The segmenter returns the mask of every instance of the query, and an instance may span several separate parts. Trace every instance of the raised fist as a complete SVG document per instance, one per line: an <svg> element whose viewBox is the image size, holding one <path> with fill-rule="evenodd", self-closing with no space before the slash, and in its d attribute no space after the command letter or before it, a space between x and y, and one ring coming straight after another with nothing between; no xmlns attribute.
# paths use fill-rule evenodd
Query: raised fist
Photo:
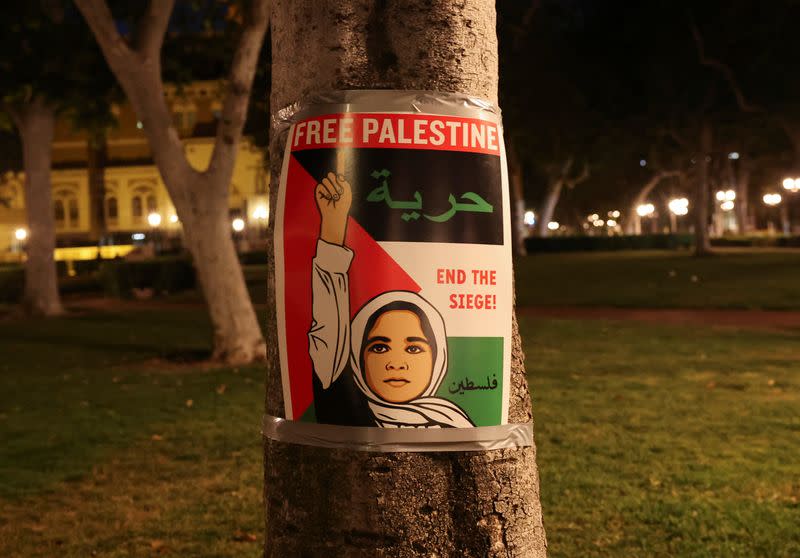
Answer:
<svg viewBox="0 0 800 558"><path fill-rule="evenodd" d="M352 201L352 190L348 181L341 175L330 172L315 188L315 199L321 218L320 239L333 244L344 245L344 241L348 216Z"/></svg>

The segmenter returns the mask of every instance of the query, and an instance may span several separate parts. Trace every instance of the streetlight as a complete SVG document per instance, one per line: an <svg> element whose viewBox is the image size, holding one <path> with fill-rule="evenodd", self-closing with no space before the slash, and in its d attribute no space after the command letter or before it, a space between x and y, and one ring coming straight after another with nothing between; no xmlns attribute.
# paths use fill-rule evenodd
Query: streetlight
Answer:
<svg viewBox="0 0 800 558"><path fill-rule="evenodd" d="M535 215L534 211L530 210L529 210L524 213L524 215L523 220L526 226L533 226L535 223Z"/></svg>
<svg viewBox="0 0 800 558"><path fill-rule="evenodd" d="M783 188L792 193L797 193L800 189L800 178L785 178L783 181Z"/></svg>
<svg viewBox="0 0 800 558"><path fill-rule="evenodd" d="M269 216L269 211L266 205L259 205L253 210L252 217L257 220L267 220Z"/></svg>
<svg viewBox="0 0 800 558"><path fill-rule="evenodd" d="M26 229L24 228L18 228L17 230L16 228L14 235L16 239L17 240L21 242L27 239L28 233Z"/></svg>
<svg viewBox="0 0 800 558"><path fill-rule="evenodd" d="M725 191L716 191L716 197L717 201L724 202L728 201L733 202L736 198L736 192L730 189Z"/></svg>
<svg viewBox="0 0 800 558"><path fill-rule="evenodd" d="M668 206L670 210L674 215L679 216L684 216L688 214L688 209L689 203L687 198L676 198L669 201Z"/></svg>
<svg viewBox="0 0 800 558"><path fill-rule="evenodd" d="M720 236L724 234L727 230L736 230L735 218L732 214L728 214L735 208L736 193L733 189L717 191L715 197L719 204L717 209L714 214L714 219L716 234Z"/></svg>
<svg viewBox="0 0 800 558"><path fill-rule="evenodd" d="M670 222L671 232L677 232L678 228L677 217L687 215L688 213L689 202L687 198L674 198L668 202L668 207L670 211Z"/></svg>
<svg viewBox="0 0 800 558"><path fill-rule="evenodd" d="M652 203L641 204L641 205L637 206L636 211L638 216L642 217L646 217L652 215L656 209Z"/></svg>
<svg viewBox="0 0 800 558"><path fill-rule="evenodd" d="M156 254L159 252L159 240L158 229L162 222L162 218L160 214L156 212L151 212L147 218L148 223L152 229L153 237L153 249Z"/></svg>
<svg viewBox="0 0 800 558"><path fill-rule="evenodd" d="M159 213L153 212L148 215L147 219L148 223L151 227L156 228L160 226L162 221L162 217Z"/></svg>
<svg viewBox="0 0 800 558"><path fill-rule="evenodd" d="M642 219L648 217L652 217L655 212L655 206L651 203L646 203L636 206L636 212L638 219L636 226L636 234L642 234ZM651 224L651 229L652 229L652 222ZM653 232L652 230L648 231Z"/></svg>
<svg viewBox="0 0 800 558"><path fill-rule="evenodd" d="M765 204L771 207L778 206L782 201L782 196L778 193L769 193L764 195L762 199ZM790 234L790 225L788 217L788 209L785 204L783 204L780 211L782 224L782 227L784 234ZM770 220L769 226L770 232L774 229Z"/></svg>
<svg viewBox="0 0 800 558"><path fill-rule="evenodd" d="M245 227L245 223L243 219L236 217L232 222L232 228L236 233L241 232L243 231Z"/></svg>

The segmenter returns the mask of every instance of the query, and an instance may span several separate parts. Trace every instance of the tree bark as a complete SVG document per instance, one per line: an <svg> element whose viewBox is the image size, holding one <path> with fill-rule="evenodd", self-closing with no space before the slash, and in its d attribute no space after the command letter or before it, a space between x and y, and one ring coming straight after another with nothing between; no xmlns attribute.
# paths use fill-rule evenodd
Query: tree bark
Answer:
<svg viewBox="0 0 800 558"><path fill-rule="evenodd" d="M227 216L229 187L245 119L256 65L268 22L268 0L254 0L245 16L245 22L228 78L227 89L210 164L204 172L197 171L189 165L166 103L161 72L160 51L175 0L151 1L145 14L137 27L136 42L132 47L119 34L105 0L76 0L76 4L95 35L108 63L132 104L141 122L155 161L182 224L189 251L192 255L214 328L214 358L235 365L266 358L266 348L237 257Z"/></svg>
<svg viewBox="0 0 800 558"><path fill-rule="evenodd" d="M737 215L737 220L740 234L749 234L752 230L749 206L749 188L751 171L750 160L746 154L741 154L738 164L738 173L735 173L736 189L737 194L735 207Z"/></svg>
<svg viewBox="0 0 800 558"><path fill-rule="evenodd" d="M545 237L549 236L550 232L548 225L553 219L554 214L564 183L563 177L549 182L540 212L537 226L537 230L540 237Z"/></svg>
<svg viewBox="0 0 800 558"><path fill-rule="evenodd" d="M25 203L29 229L26 245L25 283L23 305L28 314L43 316L57 316L64 312L60 299L54 255L55 243L55 224L53 210L51 180L52 144L54 135L55 119L55 109L38 97L11 112L22 139L25 176Z"/></svg>
<svg viewBox="0 0 800 558"><path fill-rule="evenodd" d="M105 203L105 169L107 161L107 138L104 130L100 131L90 131L90 137L87 143L87 167L90 209L89 207L89 238L94 242L99 242L106 232Z"/></svg>
<svg viewBox="0 0 800 558"><path fill-rule="evenodd" d="M696 182L694 206L695 228L695 256L706 256L712 254L709 237L708 226L710 186L709 184L710 178L711 157L713 144L711 123L705 119L701 122L699 162L700 171Z"/></svg>
<svg viewBox="0 0 800 558"><path fill-rule="evenodd" d="M399 453L385 454L324 449L265 440L265 488L266 522L265 557L458 557L541 557L546 555L535 447L464 453ZM321 0L276 0L273 13L272 107L278 110L319 91L376 88L436 90L467 93L497 102L497 52L494 3L488 0L431 3L420 0L379 0L368 2ZM514 320L510 422L530 422L532 413L518 329ZM269 414L284 416L278 352L271 349L267 382L266 409ZM271 156L273 208L279 183L285 136L272 136ZM268 319L269 348L277 347L275 309L271 304ZM269 297L275 301L274 258L270 257Z"/></svg>
<svg viewBox="0 0 800 558"><path fill-rule="evenodd" d="M513 251L514 255L519 257L527 255L525 240L527 233L527 228L524 221L525 209L524 187L523 176L523 169L516 146L510 137L506 135L506 150L507 154L511 207L511 213L512 225L511 223Z"/></svg>

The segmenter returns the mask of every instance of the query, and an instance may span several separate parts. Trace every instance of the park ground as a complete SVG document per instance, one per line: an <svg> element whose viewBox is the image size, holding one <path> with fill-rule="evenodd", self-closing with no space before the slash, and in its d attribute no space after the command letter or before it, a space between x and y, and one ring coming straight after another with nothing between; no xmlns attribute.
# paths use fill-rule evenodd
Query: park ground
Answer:
<svg viewBox="0 0 800 558"><path fill-rule="evenodd" d="M800 556L800 314L800 252L729 252L706 261L675 253L532 255L516 264L519 315L534 406L542 498L551 556L694 556ZM260 423L265 375L262 367L218 368L206 362L211 327L192 295L142 305L81 300L70 301L73 313L55 321L24 320L7 311L0 323L0 557L165 556L260 556L263 519ZM249 268L254 300L263 305L263 268Z"/></svg>

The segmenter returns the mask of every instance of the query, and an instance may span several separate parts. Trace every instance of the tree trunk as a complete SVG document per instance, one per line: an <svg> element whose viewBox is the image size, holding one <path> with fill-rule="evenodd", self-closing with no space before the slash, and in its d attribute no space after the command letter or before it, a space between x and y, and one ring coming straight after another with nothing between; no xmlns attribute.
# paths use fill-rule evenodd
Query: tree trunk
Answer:
<svg viewBox="0 0 800 558"><path fill-rule="evenodd" d="M708 228L710 180L710 169L711 163L710 159L713 145L711 123L705 118L701 124L700 137L699 163L700 171L696 183L694 206L695 228L695 256L706 256L712 253L710 244Z"/></svg>
<svg viewBox="0 0 800 558"><path fill-rule="evenodd" d="M740 234L748 234L752 231L749 207L749 186L751 170L750 166L750 162L747 155L742 154L738 165L739 169L736 175L737 195L735 209L736 207L738 225Z"/></svg>
<svg viewBox="0 0 800 558"><path fill-rule="evenodd" d="M22 139L25 176L25 202L29 231L26 245L25 284L23 302L26 311L32 315L51 316L62 314L63 310L59 295L56 268L54 259L55 239L55 226L52 201L52 191L50 178L52 147L55 123L55 111L40 98L36 99L14 112L14 119Z"/></svg>
<svg viewBox="0 0 800 558"><path fill-rule="evenodd" d="M187 227L184 221L184 230L187 247L192 255L199 282L208 307L214 331L214 359L234 364L244 364L260 357L265 350L264 342L249 295L233 241L227 207L216 207L211 210L191 213L187 211L182 212L191 225Z"/></svg>
<svg viewBox="0 0 800 558"><path fill-rule="evenodd" d="M107 3L103 0L76 0L76 4L92 30L110 66L140 119L156 164L180 219L195 264L214 328L214 356L233 364L265 359L266 349L233 244L228 216L228 194L247 110L256 65L268 22L268 0L253 0L243 12L243 26L226 85L227 90L209 167L201 173L190 166L166 103L160 58L163 41L175 0L148 3L146 13L139 22L133 47L120 36Z"/></svg>
<svg viewBox="0 0 800 558"><path fill-rule="evenodd" d="M94 242L99 242L106 233L105 204L105 169L107 161L107 138L104 130L91 132L87 145L87 169L90 207L89 212L89 238Z"/></svg>
<svg viewBox="0 0 800 558"><path fill-rule="evenodd" d="M512 236L513 252L515 256L523 256L527 255L525 240L527 233L527 228L524 220L525 210L525 205L523 179L523 168L517 152L516 147L511 138L507 136L506 146L508 166L511 206L512 232Z"/></svg>
<svg viewBox="0 0 800 558"><path fill-rule="evenodd" d="M564 183L563 177L551 182L548 186L542 205L537 226L537 230L540 237L548 237L550 232L548 225L553 219L554 214Z"/></svg>
<svg viewBox="0 0 800 558"><path fill-rule="evenodd" d="M535 447L464 453L377 453L333 450L266 440L265 448L266 557L395 557L542 557L547 553L541 512ZM369 88L420 89L462 92L497 101L497 55L494 3L488 0L432 3L416 0L362 2L325 0L276 0L273 13L272 110L288 106L307 95L328 90ZM515 321L512 355L512 387L509 422L527 422L532 416L520 339ZM278 416L284 415L278 352L271 349L267 385L266 412ZM276 200L286 136L273 136L271 151L273 208ZM277 347L275 308L270 304L268 322L269 348ZM274 258L270 257L269 297L275 301Z"/></svg>

